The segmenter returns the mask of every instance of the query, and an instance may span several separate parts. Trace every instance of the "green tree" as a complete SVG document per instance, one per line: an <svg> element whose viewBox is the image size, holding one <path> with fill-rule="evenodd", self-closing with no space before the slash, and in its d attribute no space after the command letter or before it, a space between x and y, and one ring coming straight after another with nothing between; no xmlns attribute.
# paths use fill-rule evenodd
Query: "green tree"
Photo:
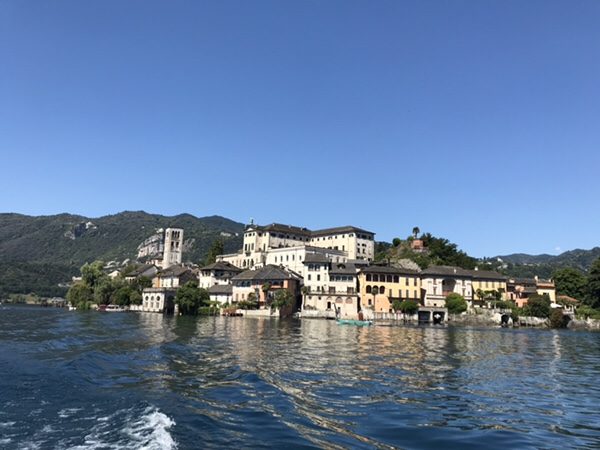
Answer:
<svg viewBox="0 0 600 450"><path fill-rule="evenodd" d="M566 295L574 298L580 300L584 298L586 289L587 281L583 273L576 269L572 268L563 268L555 271L552 276L555 284L557 294Z"/></svg>
<svg viewBox="0 0 600 450"><path fill-rule="evenodd" d="M418 226L414 226L412 230L412 234L415 240L416 239L417 239L420 232L420 228Z"/></svg>
<svg viewBox="0 0 600 450"><path fill-rule="evenodd" d="M279 309L290 306L293 304L294 299L292 294L289 290L285 289L278 289L273 296L273 300L270 305L271 309Z"/></svg>
<svg viewBox="0 0 600 450"><path fill-rule="evenodd" d="M412 300L405 300L400 303L399 307L400 311L404 314L413 315L417 313L419 309L419 305L416 301Z"/></svg>
<svg viewBox="0 0 600 450"><path fill-rule="evenodd" d="M224 244L223 240L219 238L214 241L213 242L208 252L205 263L207 265L215 263L217 256L224 254Z"/></svg>
<svg viewBox="0 0 600 450"><path fill-rule="evenodd" d="M393 247L398 247L401 243L401 239L397 237L393 239L392 242Z"/></svg>
<svg viewBox="0 0 600 450"><path fill-rule="evenodd" d="M128 306L131 302L131 297L133 290L131 286L124 284L117 288L114 292L111 299L111 303L121 306Z"/></svg>
<svg viewBox="0 0 600 450"><path fill-rule="evenodd" d="M132 289L130 293L129 304L134 305L141 305L143 300L143 297L141 292Z"/></svg>
<svg viewBox="0 0 600 450"><path fill-rule="evenodd" d="M450 314L459 314L467 310L467 303L463 296L457 293L450 293L446 298L446 306Z"/></svg>
<svg viewBox="0 0 600 450"><path fill-rule="evenodd" d="M529 297L525 309L525 313L531 316L542 318L549 318L551 310L550 306L551 302L550 298L546 295L540 295L534 294Z"/></svg>
<svg viewBox="0 0 600 450"><path fill-rule="evenodd" d="M88 286L93 289L100 283L109 277L104 273L103 268L103 263L100 261L96 261L90 264L86 263L81 267L81 271L82 281Z"/></svg>
<svg viewBox="0 0 600 450"><path fill-rule="evenodd" d="M587 281L587 294L584 300L585 303L593 308L600 308L600 258L596 259L590 269Z"/></svg>
<svg viewBox="0 0 600 450"><path fill-rule="evenodd" d="M401 307L402 301L398 300L400 299L395 299L392 303L392 308L396 313L401 310Z"/></svg>
<svg viewBox="0 0 600 450"><path fill-rule="evenodd" d="M265 305L268 301L268 298L271 287L271 285L268 281L261 286L261 289L264 295L265 303Z"/></svg>
<svg viewBox="0 0 600 450"><path fill-rule="evenodd" d="M175 302L179 307L181 314L186 315L197 315L201 307L207 307L210 303L210 296L207 290L198 287L198 283L195 281L190 281L178 288L175 298Z"/></svg>
<svg viewBox="0 0 600 450"><path fill-rule="evenodd" d="M90 304L93 300L93 292L89 286L83 282L79 282L72 285L67 293L66 299L70 302L70 304L79 309L88 309Z"/></svg>
<svg viewBox="0 0 600 450"><path fill-rule="evenodd" d="M479 288L479 289L476 290L476 294L477 298L481 301L483 301L485 297L485 294L483 290Z"/></svg>
<svg viewBox="0 0 600 450"><path fill-rule="evenodd" d="M94 288L94 302L99 305L106 305L111 304L112 297L116 289L114 284L110 278L106 277L97 282L96 286Z"/></svg>

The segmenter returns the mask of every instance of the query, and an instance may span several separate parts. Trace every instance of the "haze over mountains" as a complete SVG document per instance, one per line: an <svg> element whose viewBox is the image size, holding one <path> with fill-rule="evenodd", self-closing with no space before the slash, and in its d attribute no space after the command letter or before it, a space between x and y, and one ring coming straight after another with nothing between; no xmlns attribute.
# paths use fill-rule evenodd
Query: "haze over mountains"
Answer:
<svg viewBox="0 0 600 450"><path fill-rule="evenodd" d="M583 271L587 271L593 262L600 257L600 247L595 247L589 250L576 249L564 252L558 255L551 255L547 254L533 255L518 253L496 257L501 259L506 263L518 265L547 266L556 267L570 267L577 268Z"/></svg>
<svg viewBox="0 0 600 450"><path fill-rule="evenodd" d="M134 260L137 254L137 246L159 228L180 227L184 229L185 248L184 261L201 264L205 258L209 248L216 239L223 239L225 252L234 252L241 248L244 224L220 216L198 217L188 214L182 214L171 217L139 211L127 211L116 214L95 218L69 214L43 216L30 216L12 213L0 213L0 296L10 293L28 293L32 291L42 295L64 295L64 289L58 287L58 283L68 281L84 263L96 260L122 262L128 259ZM499 256L507 265L506 274L518 276L530 276L537 275L548 277L557 268L568 266L586 271L594 260L600 256L600 246L589 250L571 250L556 256L519 254Z"/></svg>

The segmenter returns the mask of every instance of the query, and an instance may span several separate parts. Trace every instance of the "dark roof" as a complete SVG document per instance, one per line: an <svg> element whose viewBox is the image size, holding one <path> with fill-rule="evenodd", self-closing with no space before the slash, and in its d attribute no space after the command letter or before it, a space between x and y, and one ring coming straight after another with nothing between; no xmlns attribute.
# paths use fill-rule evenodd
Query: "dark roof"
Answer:
<svg viewBox="0 0 600 450"><path fill-rule="evenodd" d="M374 235L375 233L356 227L352 226L343 226L339 227L329 228L312 231L312 236L317 236L337 234L348 233L355 233L353 232L370 234Z"/></svg>
<svg viewBox="0 0 600 450"><path fill-rule="evenodd" d="M144 264L140 266L139 266L127 274L126 277L137 277L150 270L153 268L157 270L159 270L152 264Z"/></svg>
<svg viewBox="0 0 600 450"><path fill-rule="evenodd" d="M298 275L281 267L273 265L267 265L259 269L244 271L232 278L233 281L249 280L268 281L272 280L275 281L293 279L299 279Z"/></svg>
<svg viewBox="0 0 600 450"><path fill-rule="evenodd" d="M421 272L421 275L431 275L448 276L464 278L472 278L471 271L469 271L458 267L450 266L431 266Z"/></svg>
<svg viewBox="0 0 600 450"><path fill-rule="evenodd" d="M166 269L160 271L158 275L161 277L178 277L182 275L187 272L192 272L186 267L177 265L173 265Z"/></svg>
<svg viewBox="0 0 600 450"><path fill-rule="evenodd" d="M353 226L345 226L329 228L311 231L308 228L276 223L264 226L256 225L250 225L246 227L246 231L253 229L260 231L268 232L289 233L306 237L348 233L364 233L374 235L375 233Z"/></svg>
<svg viewBox="0 0 600 450"><path fill-rule="evenodd" d="M298 235L309 237L312 232L306 228L299 227L295 226L276 223L272 223L272 224L264 226L256 225L252 225L247 227L247 229L255 229L258 231L263 231L285 233L290 233Z"/></svg>
<svg viewBox="0 0 600 450"><path fill-rule="evenodd" d="M330 274L352 275L356 275L357 273L357 269L355 265L354 264L334 263L333 263L331 268L329 271Z"/></svg>
<svg viewBox="0 0 600 450"><path fill-rule="evenodd" d="M202 267L200 270L204 271L217 270L241 272L244 270L230 263L222 261L219 261L212 264Z"/></svg>
<svg viewBox="0 0 600 450"><path fill-rule="evenodd" d="M472 274L473 279L484 280L495 280L506 281L507 277L497 272L484 270L470 270L471 276Z"/></svg>
<svg viewBox="0 0 600 450"><path fill-rule="evenodd" d="M313 263L329 263L329 259L324 255L319 253L307 253L303 262L304 264Z"/></svg>
<svg viewBox="0 0 600 450"><path fill-rule="evenodd" d="M221 285L217 284L212 286L208 289L209 294L216 294L214 295L222 294L226 295L228 294L232 294L232 286L231 284Z"/></svg>
<svg viewBox="0 0 600 450"><path fill-rule="evenodd" d="M419 272L411 269L403 268L399 268L388 266L384 266L372 265L361 269L361 273L368 273L400 275L418 275Z"/></svg>

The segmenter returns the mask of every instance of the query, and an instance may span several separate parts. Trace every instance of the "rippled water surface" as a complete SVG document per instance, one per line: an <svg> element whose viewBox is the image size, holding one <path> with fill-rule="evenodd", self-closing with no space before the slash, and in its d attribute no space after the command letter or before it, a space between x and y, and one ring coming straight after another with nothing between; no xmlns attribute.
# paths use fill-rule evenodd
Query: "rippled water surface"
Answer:
<svg viewBox="0 0 600 450"><path fill-rule="evenodd" d="M165 317L156 314L75 312L53 309L0 306L0 449L133 449L186 449L222 447L315 448L600 448L600 333L451 327L352 327L321 320L285 321L236 318L207 318Z"/></svg>

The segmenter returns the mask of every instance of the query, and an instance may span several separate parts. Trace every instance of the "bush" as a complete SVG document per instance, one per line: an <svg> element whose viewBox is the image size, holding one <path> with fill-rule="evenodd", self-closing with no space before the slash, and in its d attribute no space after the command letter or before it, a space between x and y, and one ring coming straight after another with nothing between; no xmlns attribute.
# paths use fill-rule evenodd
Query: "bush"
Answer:
<svg viewBox="0 0 600 450"><path fill-rule="evenodd" d="M512 305L511 306L510 302L500 300L500 301L495 302L495 304L496 308L503 309L510 309Z"/></svg>
<svg viewBox="0 0 600 450"><path fill-rule="evenodd" d="M551 302L549 297L546 295L542 296L538 295L532 295L528 300L525 310L528 312L528 315L541 318L548 318L550 315L550 306Z"/></svg>
<svg viewBox="0 0 600 450"><path fill-rule="evenodd" d="M402 313L410 315L413 315L417 313L419 309L419 305L416 301L412 300L405 300L400 303L399 308Z"/></svg>
<svg viewBox="0 0 600 450"><path fill-rule="evenodd" d="M568 316L563 314L563 311L560 309L554 309L551 313L549 318L550 322L550 328L566 328L568 324L569 320Z"/></svg>
<svg viewBox="0 0 600 450"><path fill-rule="evenodd" d="M446 306L449 313L454 314L459 314L467 310L467 305L466 301L462 295L455 293L450 293L446 298Z"/></svg>
<svg viewBox="0 0 600 450"><path fill-rule="evenodd" d="M575 314L578 318L583 319L589 319L587 318L596 319L600 319L600 310L595 309L585 305L581 305L583 306L580 306L576 309Z"/></svg>

